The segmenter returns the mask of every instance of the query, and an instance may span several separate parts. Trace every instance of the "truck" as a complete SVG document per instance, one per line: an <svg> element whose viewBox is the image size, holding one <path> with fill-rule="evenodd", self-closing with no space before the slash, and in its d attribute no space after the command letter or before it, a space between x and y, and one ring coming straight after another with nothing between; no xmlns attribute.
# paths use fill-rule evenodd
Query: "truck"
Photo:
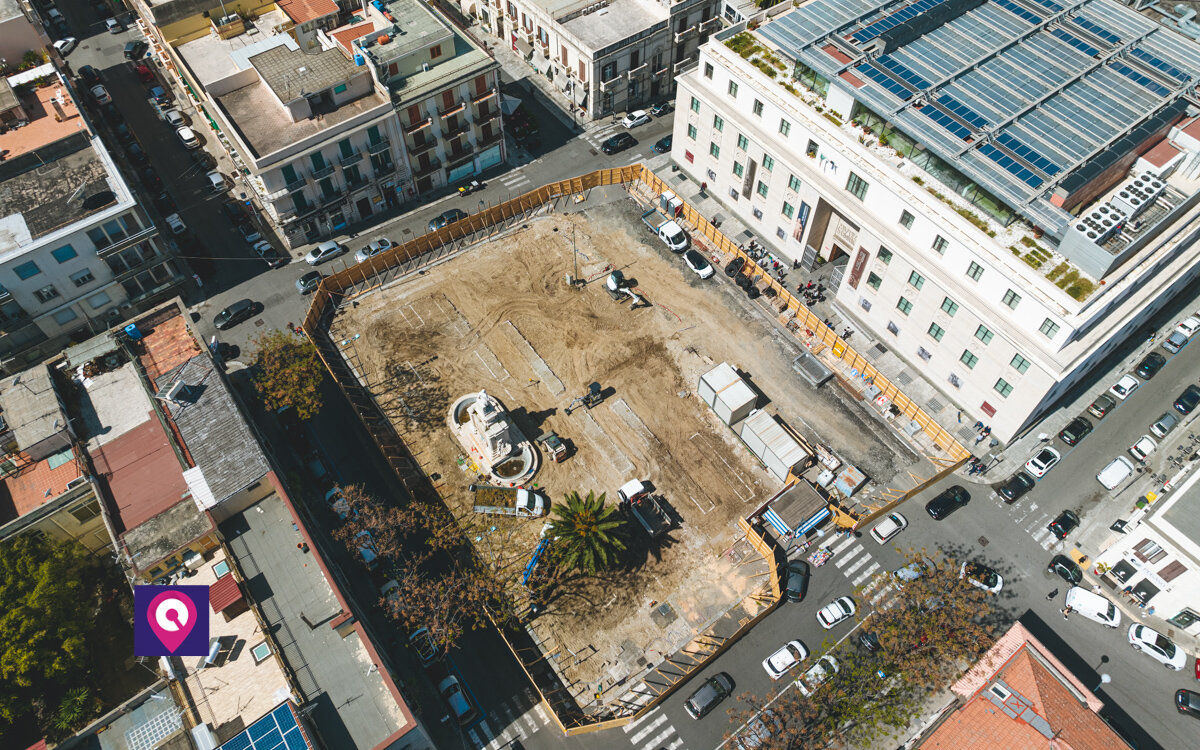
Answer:
<svg viewBox="0 0 1200 750"><path fill-rule="evenodd" d="M468 489L475 493L473 510L478 513L519 516L535 518L545 515L547 511L547 505L543 497L537 492L521 488L471 484Z"/></svg>
<svg viewBox="0 0 1200 750"><path fill-rule="evenodd" d="M657 209L651 209L642 214L642 220L667 246L672 252L682 253L687 249L689 240L687 235L681 227L672 219Z"/></svg>
<svg viewBox="0 0 1200 750"><path fill-rule="evenodd" d="M639 525L649 536L652 540L660 537L668 531L673 524L664 507L660 496L651 494L650 488L644 481L634 479L628 482L618 489L618 495L621 503L627 507Z"/></svg>

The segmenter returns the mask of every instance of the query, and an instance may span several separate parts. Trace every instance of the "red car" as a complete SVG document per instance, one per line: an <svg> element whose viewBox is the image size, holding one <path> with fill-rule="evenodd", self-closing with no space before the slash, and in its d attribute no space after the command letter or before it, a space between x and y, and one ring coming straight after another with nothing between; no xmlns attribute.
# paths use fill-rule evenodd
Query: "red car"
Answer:
<svg viewBox="0 0 1200 750"><path fill-rule="evenodd" d="M135 66L134 71L135 73L142 82L148 82L153 81L155 77L153 72L147 65L139 63Z"/></svg>

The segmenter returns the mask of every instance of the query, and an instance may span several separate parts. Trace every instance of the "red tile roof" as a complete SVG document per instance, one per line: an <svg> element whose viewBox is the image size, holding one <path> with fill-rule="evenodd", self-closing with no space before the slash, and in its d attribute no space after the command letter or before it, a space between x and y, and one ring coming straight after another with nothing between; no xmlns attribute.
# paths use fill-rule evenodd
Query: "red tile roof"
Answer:
<svg viewBox="0 0 1200 750"><path fill-rule="evenodd" d="M332 0L278 0L277 5L293 22L300 24L337 13L338 5Z"/></svg>
<svg viewBox="0 0 1200 750"><path fill-rule="evenodd" d="M1182 152L1165 138L1164 138L1141 157L1157 167L1165 166L1169 161Z"/></svg>
<svg viewBox="0 0 1200 750"><path fill-rule="evenodd" d="M15 475L3 480L3 488L10 498L17 517L23 516L65 492L67 483L83 474L74 459L75 453L71 448L72 459L54 468L50 468L49 459L42 460Z"/></svg>
<svg viewBox="0 0 1200 750"><path fill-rule="evenodd" d="M188 361L201 351L201 347L188 330L186 321L181 314L177 314L157 323L149 330L143 330L142 350L139 359L152 383L161 375Z"/></svg>
<svg viewBox="0 0 1200 750"><path fill-rule="evenodd" d="M329 34L343 50L348 55L352 54L351 41L360 37L364 36L374 30L374 24L370 21L364 21L364 22L342 27L334 31Z"/></svg>
<svg viewBox="0 0 1200 750"><path fill-rule="evenodd" d="M131 530L182 501L188 489L182 475L183 470L158 419L151 413L148 420L117 438L90 450L95 467L116 506L114 522L118 535Z"/></svg>
<svg viewBox="0 0 1200 750"><path fill-rule="evenodd" d="M240 600L243 596L238 583L232 573L226 573L210 586L209 594L211 607L214 613L219 613L232 604Z"/></svg>

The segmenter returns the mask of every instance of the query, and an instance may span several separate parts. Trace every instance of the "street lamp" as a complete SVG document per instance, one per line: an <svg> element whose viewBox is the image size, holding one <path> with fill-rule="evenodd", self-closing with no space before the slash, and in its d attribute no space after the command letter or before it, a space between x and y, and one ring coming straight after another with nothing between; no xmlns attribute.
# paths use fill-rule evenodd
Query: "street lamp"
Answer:
<svg viewBox="0 0 1200 750"><path fill-rule="evenodd" d="M1093 690L1093 692L1097 692L1102 686L1111 682L1112 678L1108 673L1101 673L1100 676L1101 682Z"/></svg>

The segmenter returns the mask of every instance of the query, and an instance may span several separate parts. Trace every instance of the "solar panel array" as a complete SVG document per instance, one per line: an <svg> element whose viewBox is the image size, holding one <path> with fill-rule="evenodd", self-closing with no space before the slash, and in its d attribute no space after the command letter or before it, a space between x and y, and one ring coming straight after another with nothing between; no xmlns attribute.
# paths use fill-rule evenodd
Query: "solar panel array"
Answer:
<svg viewBox="0 0 1200 750"><path fill-rule="evenodd" d="M288 704L284 703L253 723L249 727L220 746L219 750L311 750Z"/></svg>
<svg viewBox="0 0 1200 750"><path fill-rule="evenodd" d="M906 7L895 13L886 17L851 35L858 43L864 43L934 7L949 0L920 0L915 3Z"/></svg>
<svg viewBox="0 0 1200 750"><path fill-rule="evenodd" d="M758 34L832 81L848 67L866 82L853 91L856 98L1011 206L1018 207L1043 227L1066 226L1067 215L1041 198L1047 182L1062 179L1096 159L1129 130L1172 104L1187 84L1200 81L1200 46L1122 5L1106 0L1087 0L1069 9L1057 0L991 0L950 18L917 38L873 60L865 51L847 66L823 49L832 35L857 48L884 31L877 24L918 6L901 0L813 0L761 27Z"/></svg>

